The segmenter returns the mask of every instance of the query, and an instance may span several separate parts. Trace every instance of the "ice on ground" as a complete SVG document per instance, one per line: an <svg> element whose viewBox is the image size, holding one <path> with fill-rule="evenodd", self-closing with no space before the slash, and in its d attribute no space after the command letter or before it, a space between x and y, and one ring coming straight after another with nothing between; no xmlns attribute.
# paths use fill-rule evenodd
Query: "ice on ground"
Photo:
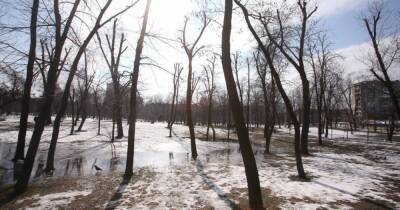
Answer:
<svg viewBox="0 0 400 210"><path fill-rule="evenodd" d="M34 201L30 206L25 209L29 210L35 210L54 209L58 209L62 207L67 207L70 203L76 199L78 198L76 197L86 196L92 193L92 191L90 190L87 190L83 191L70 191L45 195L40 196L36 195L30 198L25 199L25 200L30 199Z"/></svg>
<svg viewBox="0 0 400 210"><path fill-rule="evenodd" d="M363 133L349 135L349 140L343 140L344 131L334 130L333 139L324 139L328 146L312 145L312 156L304 157L304 167L311 180L307 182L296 180L296 172L295 160L292 153L292 141L287 129L280 129L279 136L275 135L272 145L272 155L264 155L263 146L253 146L259 172L262 189L268 189L271 196L279 200L278 207L287 209L350 208L352 204L369 200L373 203L383 203L392 208L400 208L400 167L400 142L372 141L366 142L362 137ZM190 141L186 126L176 124L173 128L174 134L172 138L168 137L169 132L165 123L155 123L137 122L135 149L135 173L143 173L143 176L132 177L129 183L115 186L115 192L121 194L121 198L117 200L107 200L100 204L103 207L114 206L118 209L131 208L209 208L228 209L238 204L240 199L247 198L247 184L239 144L232 142L214 142L197 140L198 160L194 162L190 157ZM110 145L111 124L109 120L102 121L101 131L102 135L97 135L97 120L88 118L83 131L70 136L70 119L66 118L61 127L60 138L56 153L55 177L70 176L74 177L85 176L92 176L99 173L123 172L125 168L127 141L126 136ZM17 134L14 126L19 118L7 118L6 122L0 122L0 128L4 130L0 135L1 176L12 177L12 160ZM63 193L46 195L37 199L38 206L45 205L45 200L55 200L53 207L60 206L72 201L67 198L70 192L73 199L81 195L76 191L68 191ZM32 176L40 180L41 175L36 176L40 163L44 163L51 134L51 126L45 129ZM279 137L287 137L283 144L276 143ZM205 132L205 127L196 126L197 132ZM256 130L251 136L262 135L262 130ZM310 135L316 135L316 128L311 128ZM226 135L224 130L217 128L217 133ZM128 126L124 122L124 130L126 135ZM101 171L94 170L94 166L101 167ZM3 183L11 179L2 178ZM357 148L357 150L347 150L351 147ZM279 147L288 147L283 150Z"/></svg>

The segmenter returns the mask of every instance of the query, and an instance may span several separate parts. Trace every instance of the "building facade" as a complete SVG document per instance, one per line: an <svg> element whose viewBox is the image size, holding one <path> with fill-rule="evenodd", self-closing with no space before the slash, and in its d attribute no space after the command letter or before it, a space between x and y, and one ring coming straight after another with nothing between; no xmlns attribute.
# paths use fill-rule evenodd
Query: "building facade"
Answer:
<svg viewBox="0 0 400 210"><path fill-rule="evenodd" d="M376 80L372 80L370 81L364 81L354 84L352 89L353 95L353 109L355 112L356 117L359 121L368 120L388 120L393 115L394 109L390 96L386 88L380 81ZM393 86L397 93L400 93L400 81L393 81Z"/></svg>

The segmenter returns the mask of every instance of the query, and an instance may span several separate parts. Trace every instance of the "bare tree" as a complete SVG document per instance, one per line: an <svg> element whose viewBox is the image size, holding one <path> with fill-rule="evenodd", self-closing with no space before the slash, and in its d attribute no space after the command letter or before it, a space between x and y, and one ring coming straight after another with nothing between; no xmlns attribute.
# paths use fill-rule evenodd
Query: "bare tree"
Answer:
<svg viewBox="0 0 400 210"><path fill-rule="evenodd" d="M215 131L214 127L212 123L212 119L213 101L213 97L215 89L215 74L216 56L213 56L212 58L208 60L209 64L208 65L203 67L205 79L204 83L208 98L208 103L207 122L206 139L208 142L209 138L209 131L210 127L211 127L213 134L213 141L215 141Z"/></svg>
<svg viewBox="0 0 400 210"><path fill-rule="evenodd" d="M323 108L324 100L326 89L327 83L326 85L328 67L334 62L338 55L333 54L330 49L330 45L326 34L321 32L317 35L315 40L309 40L308 43L309 62L312 68L313 72L314 85L316 105L317 106L318 130L318 141L321 146L322 144L323 122Z"/></svg>
<svg viewBox="0 0 400 210"><path fill-rule="evenodd" d="M93 81L95 73L94 71L91 76L88 73L88 64L86 52L85 50L84 55L84 59L83 78L84 82L83 87L83 93L81 97L81 121L79 126L77 130L78 132L81 131L85 121L87 117L87 109L89 97L89 90L93 82Z"/></svg>
<svg viewBox="0 0 400 210"><path fill-rule="evenodd" d="M95 83L93 87L94 100L96 111L97 116L98 120L98 126L97 135L100 135L101 128L100 124L101 126L102 102L101 104L103 90L101 86L101 83L102 85L104 81L102 80L104 77L104 76L100 78L95 82Z"/></svg>
<svg viewBox="0 0 400 210"><path fill-rule="evenodd" d="M249 58L246 59L247 67L247 100L246 113L247 127L249 130L250 122L250 87L251 89L250 84L250 62Z"/></svg>
<svg viewBox="0 0 400 210"><path fill-rule="evenodd" d="M18 72L18 70L11 66L6 64L1 63L0 66L0 76L5 79L0 83L0 114L4 108L12 103L16 102L16 101L20 100L23 95L24 79L22 75Z"/></svg>
<svg viewBox="0 0 400 210"><path fill-rule="evenodd" d="M278 28L278 37L273 35L269 28L268 24L265 21L264 23L267 35L276 48L277 47L282 54L289 62L296 69L300 76L302 84L303 110L302 114L303 116L302 122L301 139L301 152L304 154L309 154L308 147L308 135L310 120L310 113L311 101L309 83L305 67L305 44L307 35L308 25L311 16L317 11L317 6L309 10L308 5L309 0L298 0L297 5L300 11L301 17L301 21L298 34L300 34L298 38L294 39L297 43L289 43L290 41L285 38L285 34L289 28L285 28L283 20L282 20L280 11L278 9L276 16ZM296 28L295 26L290 28Z"/></svg>
<svg viewBox="0 0 400 210"><path fill-rule="evenodd" d="M239 143L244 164L248 187L249 204L252 209L262 209L263 205L259 177L256 163L249 137L248 130L246 126L242 108L236 88L235 81L232 72L230 52L230 40L232 24L232 10L233 4L232 0L225 0L225 8L223 25L222 36L222 42L221 46L222 50L222 57L221 57L225 80L228 93L230 106L234 119L236 125Z"/></svg>
<svg viewBox="0 0 400 210"><path fill-rule="evenodd" d="M240 63L240 59L241 57L239 52L237 51L233 54L234 64L234 68L236 80L236 86L239 92L240 101L243 107L243 89L241 83L240 84L239 72L240 66L239 68Z"/></svg>
<svg viewBox="0 0 400 210"><path fill-rule="evenodd" d="M189 128L191 143L191 148L192 158L195 159L197 158L197 151L196 147L194 127L192 115L192 96L194 91L192 89L193 84L192 81L193 72L192 65L193 59L197 54L204 46L196 48L196 47L202 36L206 28L209 24L211 20L207 18L205 12L203 12L203 23L200 31L195 41L191 44L187 42L186 37L187 30L187 26L189 19L188 17L185 17L184 25L182 33L181 43L183 47L188 58L188 77L187 82L186 105L186 113L187 123Z"/></svg>
<svg viewBox="0 0 400 210"><path fill-rule="evenodd" d="M303 166L300 148L300 124L295 112L295 110L289 97L285 91L282 84L280 77L274 63L271 49L273 44L271 39L266 47L260 37L255 30L251 23L250 19L250 15L246 7L238 0L234 0L236 4L240 7L244 15L245 20L248 27L250 31L256 40L261 51L262 51L268 65L270 69L274 79L277 87L285 103L287 111L294 126L295 132L294 138L295 142L294 148L295 152L297 170L298 172L298 176L303 179L307 179ZM265 23L263 18L258 18L263 26L264 30L267 30Z"/></svg>
<svg viewBox="0 0 400 210"><path fill-rule="evenodd" d="M353 92L352 94L353 83L351 79L346 79L348 80L344 81L343 85L339 86L339 87L344 99L345 109L344 109L346 113L350 127L351 134L355 130L357 130L357 124L356 120L355 111L353 108L353 97L352 99Z"/></svg>
<svg viewBox="0 0 400 210"><path fill-rule="evenodd" d="M271 83L270 87L268 87L267 80L267 69L268 65L263 63L259 54L261 52L257 51L258 52L253 54L255 62L256 62L256 69L258 74L260 78L261 86L263 92L264 104L265 113L264 132L264 137L266 141L265 148L265 153L270 153L270 144L275 124L275 87L274 80L272 74L271 75ZM272 91L267 91L270 90Z"/></svg>
<svg viewBox="0 0 400 210"><path fill-rule="evenodd" d="M174 64L173 85L173 91L172 100L168 122L169 133L169 137L172 137L172 125L175 123L177 104L178 104L179 92L181 76L182 70L183 72L183 68L179 63L175 63L177 64Z"/></svg>
<svg viewBox="0 0 400 210"><path fill-rule="evenodd" d="M72 87L72 95L70 94L71 111L71 117L72 119L71 124L70 135L73 135L75 123L75 89L76 88Z"/></svg>
<svg viewBox="0 0 400 210"><path fill-rule="evenodd" d="M118 49L115 49L116 42L117 20L116 18L113 25L113 29L111 39L107 34L106 36L107 44L110 55L109 59L102 45L101 39L98 33L97 36L99 43L100 48L104 58L105 59L110 72L113 84L114 98L113 108L113 112L115 116L115 120L117 124L117 139L121 138L123 137L122 116L122 89L121 91L122 86L120 81L122 76L119 71L120 61L121 57L128 48L123 46L126 40L122 32L120 40ZM114 51L117 50L116 56Z"/></svg>
<svg viewBox="0 0 400 210"><path fill-rule="evenodd" d="M39 0L32 0L33 4L31 14L30 38L30 45L28 61L26 73L26 77L24 87L24 92L22 101L21 106L21 111L18 138L16 150L14 158L15 162L20 159L24 159L25 138L26 138L27 123L29 111L30 97L32 84L33 82L34 64L36 57L36 48L37 34L36 30L37 26L37 21L39 4Z"/></svg>
<svg viewBox="0 0 400 210"><path fill-rule="evenodd" d="M396 32L390 31L399 25L394 22L392 26L390 22L385 23L385 12L383 5L376 1L369 5L369 11L364 15L363 20L364 23L371 41L371 43L375 55L369 58L371 65L369 70L374 76L378 80L385 86L389 93L394 108L396 112L399 120L400 118L400 107L397 94L394 87L393 82L389 74L395 62L398 62L400 51L400 36Z"/></svg>
<svg viewBox="0 0 400 210"><path fill-rule="evenodd" d="M71 9L69 15L65 21L65 24L62 28L62 22L59 7L59 0L54 0L54 4L55 30L55 45L54 54L52 58L48 72L47 79L47 89L49 94L45 99L44 105L42 107L37 120L35 123L34 129L25 159L21 175L19 177L15 186L15 192L19 194L25 191L28 185L28 184L36 154L45 125L45 121L50 114L50 110L53 103L55 90L58 74L60 64L60 60L66 39L76 12L78 7L80 3L80 0L76 0L73 4Z"/></svg>
<svg viewBox="0 0 400 210"><path fill-rule="evenodd" d="M53 126L53 131L49 149L47 158L45 171L50 174L54 171L54 158L56 146L58 138L61 120L65 113L69 96L70 88L76 72L78 68L79 63L82 56L85 52L88 45L99 29L116 17L123 13L132 7L138 1L115 14L110 17L103 22L102 19L107 10L111 4L112 0L107 0L104 6L100 8L100 11L93 26L88 34L84 40L79 46L79 48L72 63L65 86L63 95L61 100L61 105L57 113Z"/></svg>
<svg viewBox="0 0 400 210"><path fill-rule="evenodd" d="M125 177L129 177L133 174L134 152L135 129L137 114L136 105L137 107L137 89L138 81L140 66L141 56L143 48L144 40L146 33L148 18L151 2L151 0L147 0L146 6L144 14L142 26L139 38L136 47L136 53L135 55L133 71L131 76L132 82L130 93L130 114L128 120L129 125L128 136L127 160L126 162Z"/></svg>

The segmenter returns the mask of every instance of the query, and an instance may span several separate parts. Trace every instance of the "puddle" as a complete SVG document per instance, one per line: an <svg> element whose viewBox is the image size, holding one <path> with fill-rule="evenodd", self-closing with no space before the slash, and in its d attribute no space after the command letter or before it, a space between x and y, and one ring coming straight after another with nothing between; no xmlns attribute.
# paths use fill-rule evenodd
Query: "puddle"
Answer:
<svg viewBox="0 0 400 210"><path fill-rule="evenodd" d="M99 141L86 144L73 142L57 144L55 163L55 170L52 177L75 177L91 175L99 173L118 172L125 171L127 140L112 144ZM157 169L168 169L169 167L182 166L191 162L190 149L190 144L189 140L176 137L169 141L155 145L150 142L145 143L151 145L150 149L140 148L140 139L135 149L134 168L149 167ZM242 164L242 159L238 143L228 142L218 142L202 141L198 140L197 143L199 158L204 164L213 163L223 160L225 165L236 164ZM16 144L14 143L0 143L0 161L2 161L0 171L0 186L13 183L13 164L12 160ZM37 156L31 177L33 182L46 176L43 172L47 155L47 151L48 143L42 142ZM254 144L252 147L257 160L262 161L265 159L264 148L260 145ZM280 153L288 153L287 149L279 147L270 147L275 154Z"/></svg>

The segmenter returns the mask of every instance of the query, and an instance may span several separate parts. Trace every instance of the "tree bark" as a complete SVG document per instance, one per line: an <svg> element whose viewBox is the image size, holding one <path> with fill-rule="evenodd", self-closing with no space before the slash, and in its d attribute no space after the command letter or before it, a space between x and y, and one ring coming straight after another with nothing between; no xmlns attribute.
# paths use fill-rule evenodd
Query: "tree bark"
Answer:
<svg viewBox="0 0 400 210"><path fill-rule="evenodd" d="M190 55L188 55L188 73L187 86L186 105L186 110L187 124L189 128L190 135L191 147L192 158L195 159L196 159L198 155L197 152L195 137L194 126L192 116L192 111L191 107L192 103L192 70L192 56Z"/></svg>
<svg viewBox="0 0 400 210"><path fill-rule="evenodd" d="M72 92L72 96L70 97L71 101L71 115L72 119L71 126L70 135L73 135L74 129L75 123L74 125L75 119L74 121L75 115L75 90L73 87Z"/></svg>
<svg viewBox="0 0 400 210"><path fill-rule="evenodd" d="M55 90L58 74L60 61L63 48L69 30L74 16L78 6L81 0L76 0L72 8L69 16L63 28L63 32L61 34L61 17L59 11L58 4L59 4L58 0L54 0L54 8L56 27L55 51L50 66L48 73L47 79L48 85L47 84L49 96L45 98L45 101L42 107L36 122L35 123L34 129L23 166L22 172L18 179L14 189L17 194L23 193L26 189L29 181L37 151L47 118L48 118L51 112L51 107L53 103Z"/></svg>
<svg viewBox="0 0 400 210"><path fill-rule="evenodd" d="M244 15L246 23L249 29L253 35L257 42L259 47L263 53L275 81L278 89L283 99L288 113L294 126L295 132L294 138L295 142L294 150L295 152L296 164L299 177L303 179L307 179L303 166L300 148L300 124L297 119L295 111L289 97L286 93L281 82L279 75L276 70L272 58L271 54L268 48L266 47L257 34L252 25L249 18L249 14L245 6L241 4L239 0L234 0L236 4L240 7ZM287 124L290 126L290 123Z"/></svg>
<svg viewBox="0 0 400 210"><path fill-rule="evenodd" d="M29 113L30 104L31 86L32 88L33 78L34 64L36 57L36 48L37 34L36 30L37 26L37 21L39 4L39 0L33 0L33 4L31 12L30 38L30 47L27 68L26 78L24 86L24 90L23 97L21 105L21 113L20 118L18 138L14 161L20 160L24 160L25 142L26 134L28 117Z"/></svg>
<svg viewBox="0 0 400 210"><path fill-rule="evenodd" d="M385 63L384 59L381 52L379 48L378 33L377 31L378 25L380 18L381 11L379 11L377 15L373 17L374 19L372 27L374 27L372 29L367 19L364 19L364 22L368 31L374 50L378 63L380 70L383 75L383 78L376 73L375 70L371 69L371 71L378 80L381 81L388 91L394 107L398 117L399 120L400 118L400 107L399 102L394 89L393 84L388 74L388 68Z"/></svg>
<svg viewBox="0 0 400 210"><path fill-rule="evenodd" d="M123 137L124 136L123 132L122 119L122 107L121 92L119 87L115 88L116 85L114 85L114 89L115 105L115 119L117 126L117 134L116 138L119 139Z"/></svg>
<svg viewBox="0 0 400 210"><path fill-rule="evenodd" d="M262 209L263 207L262 195L261 191L259 177L256 162L251 145L248 132L243 114L242 108L236 88L235 81L232 72L230 53L230 42L232 18L232 0L225 0L225 8L222 35L222 63L226 85L229 98L229 102L234 119L237 130L238 138L246 175L248 187L249 204L252 209Z"/></svg>
<svg viewBox="0 0 400 210"><path fill-rule="evenodd" d="M101 10L94 26L90 32L85 39L81 46L80 46L71 66L69 74L65 85L60 107L57 113L55 120L54 120L52 137L48 154L45 171L49 174L54 168L54 159L55 151L59 133L60 123L61 125L61 120L65 113L67 107L70 90L72 83L74 77L79 65L80 60L92 38L93 38L99 28L105 24L101 24L101 20L104 15L105 11L107 10L110 5L112 0L108 0L105 5ZM84 104L82 100L81 105L84 109ZM85 100L87 99L82 99Z"/></svg>
<svg viewBox="0 0 400 210"><path fill-rule="evenodd" d="M130 93L130 106L129 125L128 138L127 159L126 163L125 176L128 177L133 174L134 152L135 130L136 121L137 115L137 111L136 107L137 103L137 89L138 81L140 66L141 56L143 48L144 40L146 33L147 24L148 18L151 2L151 0L147 0L141 31L140 36L137 43L132 76L132 85Z"/></svg>
<svg viewBox="0 0 400 210"><path fill-rule="evenodd" d="M301 150L302 154L307 155L309 155L308 146L308 136L310 121L310 111L311 103L309 87L309 83L305 74L302 76L303 96L303 117L301 135Z"/></svg>

